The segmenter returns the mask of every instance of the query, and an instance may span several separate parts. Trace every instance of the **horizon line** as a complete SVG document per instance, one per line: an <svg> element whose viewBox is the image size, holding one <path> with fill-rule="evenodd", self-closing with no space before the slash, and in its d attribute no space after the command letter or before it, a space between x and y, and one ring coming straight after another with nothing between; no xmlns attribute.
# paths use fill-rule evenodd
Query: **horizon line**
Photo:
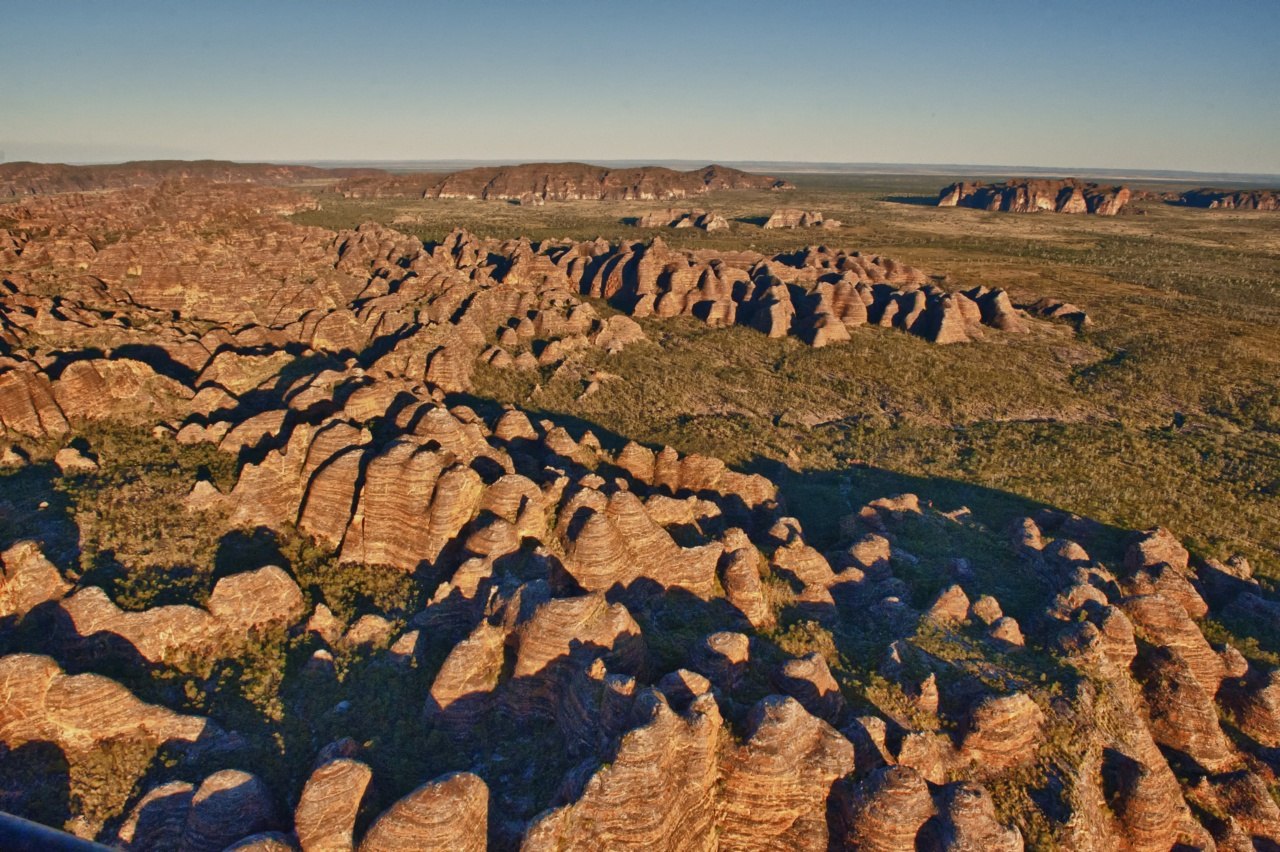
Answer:
<svg viewBox="0 0 1280 852"><path fill-rule="evenodd" d="M1188 177L1280 181L1280 173L1131 167L1014 165L991 163L925 163L915 162L672 158L552 158L542 159L445 157L437 158L254 158L192 157L148 157L117 160L26 160L0 161L0 166L27 163L42 165L104 166L151 162L226 162L240 164L300 165L334 169L359 167L382 168L387 171L405 171L426 166L451 166L457 169L491 166L576 163L606 167L678 166L693 169L716 165L770 169L793 174L854 173L896 175L916 173L948 176L973 175L987 176L1000 175L1015 176L1019 173L1060 176L1122 177L1128 175L1168 180Z"/></svg>

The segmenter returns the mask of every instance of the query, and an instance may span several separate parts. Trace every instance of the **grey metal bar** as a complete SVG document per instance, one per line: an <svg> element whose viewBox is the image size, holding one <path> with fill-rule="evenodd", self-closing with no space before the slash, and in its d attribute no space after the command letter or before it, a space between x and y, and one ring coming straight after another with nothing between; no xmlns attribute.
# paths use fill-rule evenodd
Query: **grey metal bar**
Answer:
<svg viewBox="0 0 1280 852"><path fill-rule="evenodd" d="M110 847L82 839L60 830L7 813L0 811L0 848L6 852L110 852Z"/></svg>

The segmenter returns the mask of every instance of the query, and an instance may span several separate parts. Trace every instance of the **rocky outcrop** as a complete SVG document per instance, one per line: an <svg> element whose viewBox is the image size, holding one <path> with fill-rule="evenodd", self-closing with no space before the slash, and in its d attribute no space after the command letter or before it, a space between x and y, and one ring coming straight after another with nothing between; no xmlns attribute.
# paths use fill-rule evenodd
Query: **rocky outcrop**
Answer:
<svg viewBox="0 0 1280 852"><path fill-rule="evenodd" d="M305 615L304 599L298 586L280 567L270 566L225 577L216 584L205 609L186 605L160 606L141 612L122 611L99 587L87 587L64 599L58 605L66 620L66 629L60 639L82 653L135 654L150 663L172 662L183 654L229 655L242 644L251 631L294 624ZM122 641L127 648L117 648Z"/></svg>
<svg viewBox="0 0 1280 852"><path fill-rule="evenodd" d="M783 664L776 679L779 687L793 697L810 713L832 724L838 723L845 708L845 703L837 683L833 677L825 660L816 652L799 659L790 660Z"/></svg>
<svg viewBox="0 0 1280 852"><path fill-rule="evenodd" d="M967 727L960 744L962 757L972 763L979 774L998 773L1010 767L1032 761L1042 737L1044 714L1030 697L1020 692L1009 695L983 699L970 713Z"/></svg>
<svg viewBox="0 0 1280 852"><path fill-rule="evenodd" d="M155 786L139 799L117 833L115 839L129 850L158 850L179 848L187 816L190 812L195 786L189 782L175 781Z"/></svg>
<svg viewBox="0 0 1280 852"><path fill-rule="evenodd" d="M552 257L571 258L567 270L582 292L603 297L636 316L693 316L713 325L746 324L774 337L794 334L816 346L847 341L852 330L867 324L898 328L944 344L982 338L984 327L1026 332L1026 312L1016 310L1003 291L978 288L948 293L921 271L888 259L812 246L799 253L766 257L739 252L731 264L709 252L674 251L658 238L649 245L635 244L606 249L591 248L592 261L578 266L576 255L587 248L550 249Z"/></svg>
<svg viewBox="0 0 1280 852"><path fill-rule="evenodd" d="M665 228L681 229L694 228L710 232L729 230L729 223L725 217L717 213L698 209L679 209L669 208L664 210L654 211L637 218L635 223L637 227L650 229Z"/></svg>
<svg viewBox="0 0 1280 852"><path fill-rule="evenodd" d="M1166 564L1183 575L1188 571L1190 555L1186 549L1168 529L1156 528L1144 532L1134 538L1130 543L1125 553L1124 566L1129 572L1136 572Z"/></svg>
<svg viewBox="0 0 1280 852"><path fill-rule="evenodd" d="M1209 696L1216 695L1225 672L1222 661L1209 644L1183 607L1159 594L1130 597L1123 602L1123 609L1135 625L1186 665L1190 674Z"/></svg>
<svg viewBox="0 0 1280 852"><path fill-rule="evenodd" d="M57 567L47 560L36 542L27 540L16 543L0 554L0 566L3 570L0 574L0 619L24 615L41 604L60 599L73 587L63 577Z"/></svg>
<svg viewBox="0 0 1280 852"><path fill-rule="evenodd" d="M278 820L270 794L264 783L256 775L238 770L223 770L207 777L195 791L192 797L178 848L195 852L215 852L229 848L234 843L274 827Z"/></svg>
<svg viewBox="0 0 1280 852"><path fill-rule="evenodd" d="M715 191L755 189L788 189L791 184L775 178L755 175L718 165L682 172L660 167L608 168L578 163L542 163L474 168L443 176L427 174L362 176L339 183L334 190L348 197L407 197L534 201L603 200L615 201L680 199Z"/></svg>
<svg viewBox="0 0 1280 852"><path fill-rule="evenodd" d="M924 850L986 850L990 852L1022 852L1025 843L1018 829L1001 824L997 816L994 803L987 789L971 783L948 784L934 800L939 800L938 814L921 833Z"/></svg>
<svg viewBox="0 0 1280 852"><path fill-rule="evenodd" d="M1247 677L1232 685L1223 697L1226 705L1242 731L1265 747L1280 748L1280 670L1260 671L1251 669Z"/></svg>
<svg viewBox="0 0 1280 852"><path fill-rule="evenodd" d="M1140 654L1135 665L1135 674L1142 683L1150 718L1149 728L1155 741L1165 748L1182 753L1209 772L1224 771L1236 761L1218 722L1218 713L1211 696L1192 673L1187 662L1166 648L1155 648Z"/></svg>
<svg viewBox="0 0 1280 852"><path fill-rule="evenodd" d="M722 755L717 814L717 834L722 848L751 849L800 849L823 850L828 849L827 802L832 786L854 769L854 750L852 744L832 728L808 713L794 700L771 695L754 706L747 724L750 732L745 744Z"/></svg>
<svg viewBox="0 0 1280 852"><path fill-rule="evenodd" d="M6 698L0 706L0 741L12 749L36 741L57 743L66 752L84 752L105 741L124 737L158 746L171 741L192 743L217 732L207 719L179 714L162 707L144 703L119 684L105 677L93 674L67 675L53 658L29 654L15 654L0 658L0 694Z"/></svg>
<svg viewBox="0 0 1280 852"><path fill-rule="evenodd" d="M1280 190L1226 190L1207 188L1185 191L1176 197L1175 203L1185 206L1213 209L1260 211L1271 211L1280 210Z"/></svg>
<svg viewBox="0 0 1280 852"><path fill-rule="evenodd" d="M455 645L445 659L431 686L424 715L428 721L448 730L466 730L486 714L492 705L505 662L508 633L501 627L483 620L467 638Z"/></svg>
<svg viewBox="0 0 1280 852"><path fill-rule="evenodd" d="M11 364L9 369L0 372L0 425L5 433L34 436L59 435L69 430L66 416L58 406L54 396L52 384L46 376L36 371L30 362L16 362Z"/></svg>
<svg viewBox="0 0 1280 852"><path fill-rule="evenodd" d="M372 772L366 764L350 758L338 758L324 764L313 771L302 791L294 815L294 831L303 850L318 852L349 852L354 849L354 836L355 824L372 778Z"/></svg>
<svg viewBox="0 0 1280 852"><path fill-rule="evenodd" d="M766 229L789 229L819 227L826 229L840 228L841 223L835 220L825 219L821 211L808 211L796 208L783 208L774 211L762 226Z"/></svg>
<svg viewBox="0 0 1280 852"><path fill-rule="evenodd" d="M360 852L408 852L413 849L428 852L482 852L487 848L485 826L488 822L489 790L481 779L471 773L456 773L438 778L420 787L397 802L374 822L360 844Z"/></svg>
<svg viewBox="0 0 1280 852"><path fill-rule="evenodd" d="M722 722L715 701L709 694L697 698L685 714L676 713L659 693L651 690L638 698L636 713L646 720L622 738L614 762L594 773L576 803L544 814L530 828L521 847L529 852L580 847L647 850L714 849L715 802L714 789L717 776L717 742Z"/></svg>
<svg viewBox="0 0 1280 852"><path fill-rule="evenodd" d="M1125 186L1105 186L1070 178L1062 180L1022 179L996 184L958 182L943 189L939 195L938 206L945 207L959 206L1010 212L1033 212L1084 213L1107 216L1117 215L1131 197L1131 191Z"/></svg>
<svg viewBox="0 0 1280 852"><path fill-rule="evenodd" d="M862 325L893 327L946 344L980 339L988 328L1023 332L1028 320L996 290L947 291L922 271L879 257L815 247L773 258L749 252L674 251L656 238L651 244L480 239L459 230L435 247L374 223L336 234L290 225L268 214L283 204L269 187L234 190L226 185L198 183L88 195L41 196L15 209L20 221L42 229L10 262L15 298L0 302L0 323L15 342L33 335L83 341L85 357L49 362L10 356L0 374L0 425L8 435L62 435L79 420L167 418L183 443L218 443L247 452L288 439L295 418L309 416L319 406L344 406L360 424L406 396L468 392L477 369L526 370L575 364L597 348L613 354L647 339L644 329L626 316L601 317L583 297L601 297L635 318L691 316L714 326L742 324L775 336L796 335L816 346L841 344ZM334 369L292 385L279 377L308 352L343 358L366 352L368 371L353 377ZM249 392L288 398L290 417L243 423L234 415L236 398ZM199 222L210 215L245 224L207 237ZM76 274L83 283L51 298L43 281ZM86 222L91 233L73 238L47 226L58 221ZM196 330L195 319L227 324L215 331ZM165 227L187 237L162 240ZM140 331L159 321L159 335ZM254 520L243 507L238 520Z"/></svg>
<svg viewBox="0 0 1280 852"><path fill-rule="evenodd" d="M878 769L859 785L842 805L841 817L846 833L843 840L849 847L876 852L913 852L917 848L917 839L925 825L936 814L936 807L930 795L927 783L912 769L895 766Z"/></svg>
<svg viewBox="0 0 1280 852"><path fill-rule="evenodd" d="M55 400L62 411L72 420L128 420L173 410L175 401L189 399L194 395L190 389L171 378L157 374L151 366L141 361L122 358L117 360L100 359L77 361L68 365L53 386Z"/></svg>
<svg viewBox="0 0 1280 852"><path fill-rule="evenodd" d="M1078 328L1084 328L1091 325L1092 321L1085 311L1073 304L1046 297L1026 307L1026 311L1034 316L1065 321L1073 324Z"/></svg>
<svg viewBox="0 0 1280 852"><path fill-rule="evenodd" d="M550 600L538 606L526 622L519 627L514 636L515 654L511 703L526 713L554 714L557 693L573 670L585 666L597 657L604 658L612 671L638 673L644 665L645 647L641 629L624 605L620 603L610 604L602 594Z"/></svg>
<svg viewBox="0 0 1280 852"><path fill-rule="evenodd" d="M740 545L726 554L721 561L722 565L721 574L727 600L749 623L758 628L768 626L773 620L773 614L765 600L760 571L762 560L759 552L749 541L736 543Z"/></svg>
<svg viewBox="0 0 1280 852"><path fill-rule="evenodd" d="M629 491L619 491L610 497L601 512L585 507L578 509L565 525L570 528L565 567L583 589L589 591L605 591L617 585L626 587L642 576L669 588L683 588L703 598L711 597L715 583L715 570L722 551L719 546L709 545L697 548L681 548L665 530L651 519L637 497Z"/></svg>

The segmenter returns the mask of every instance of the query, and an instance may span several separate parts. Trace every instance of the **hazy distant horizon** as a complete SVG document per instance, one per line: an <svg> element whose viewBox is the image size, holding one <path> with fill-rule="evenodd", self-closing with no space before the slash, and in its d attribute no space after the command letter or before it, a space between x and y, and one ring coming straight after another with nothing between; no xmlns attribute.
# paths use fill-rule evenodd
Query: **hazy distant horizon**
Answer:
<svg viewBox="0 0 1280 852"><path fill-rule="evenodd" d="M1132 176L1150 180L1217 179L1233 181L1261 181L1280 182L1280 173L1212 172L1190 170L1124 169L1078 166L1011 165L964 163L925 163L734 160L721 158L681 159L617 159L573 158L566 160L535 160L524 158L478 160L459 158L440 158L417 160L298 160L278 161L283 164L309 165L326 168L383 168L389 171L433 171L433 165L452 170L484 166L515 165L542 162L576 162L611 168L638 167L648 165L684 170L691 170L715 164L756 172L773 171L783 174L960 175L1019 177L1023 176L1092 177L1115 179Z"/></svg>
<svg viewBox="0 0 1280 852"><path fill-rule="evenodd" d="M4 18L13 37L0 57L0 148L6 159L69 162L207 158L243 161L565 161L584 151L597 161L696 161L707 151L730 163L1034 163L1063 171L1060 163L1093 163L1083 171L1174 171L1198 174L1280 175L1280 58L1273 44L1280 27L1280 3L1113 0L1054 3L851 0L707 0L699 5L656 0L639 7L575 1L413 4L407 0L376 0L357 6L287 0L269 4L70 0L55 7L9 3Z"/></svg>
<svg viewBox="0 0 1280 852"><path fill-rule="evenodd" d="M1280 174L1200 171L954 163L909 163L773 161L743 161L711 158L693 159L626 159L572 158L564 160L537 160L525 158L470 159L460 158L412 159L273 159L252 158L226 161L244 164L299 165L333 169L374 168L399 173L443 173L478 167L544 163L581 163L608 168L655 166L687 171L715 164L757 173L784 175L853 175L975 177L979 178L1058 177L1076 177L1104 181L1203 182L1272 188L1280 187ZM149 160L87 160L62 164L76 166L101 166ZM24 162L58 165L61 161L34 161L0 160L0 165ZM197 162L186 158L153 158L183 162Z"/></svg>

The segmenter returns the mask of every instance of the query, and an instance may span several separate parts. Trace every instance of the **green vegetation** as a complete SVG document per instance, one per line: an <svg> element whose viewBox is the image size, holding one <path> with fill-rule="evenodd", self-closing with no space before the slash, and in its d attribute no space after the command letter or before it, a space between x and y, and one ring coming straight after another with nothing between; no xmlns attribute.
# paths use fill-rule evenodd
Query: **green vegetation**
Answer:
<svg viewBox="0 0 1280 852"><path fill-rule="evenodd" d="M37 537L52 560L79 568L72 578L105 588L123 608L143 609L157 604L205 600L210 590L221 530L217 523L173 523L187 514L184 500L197 478L208 478L222 489L229 489L235 478L235 459L209 445L185 446L133 426L103 422L86 424L73 437L29 447L36 465L0 474L0 487L12 510L0 516L0 538L5 546L18 538ZM58 476L50 460L56 448L68 443L102 460L97 471Z"/></svg>
<svg viewBox="0 0 1280 852"><path fill-rule="evenodd" d="M1021 338L992 332L979 344L940 347L889 329L859 328L850 343L816 350L790 338L773 340L746 328L710 329L691 319L641 321L650 341L613 356L591 348L565 367L528 373L478 366L473 394L456 400L479 408L507 402L595 434L611 450L629 439L719 456L735 467L773 477L810 543L821 551L843 542L842 521L874 497L913 491L947 513L904 519L895 529L894 571L907 602L922 609L952 580L957 556L1007 613L1028 624L1043 607L1044 590L1005 540L1006 523L1048 505L1101 521L1090 555L1115 563L1127 529L1167 525L1202 558L1245 554L1269 589L1280 583L1280 251L1274 215L1175 209L1150 201L1115 219L940 210L917 203L947 179L795 176L795 194L741 193L692 201L732 218L728 232L642 231L623 221L666 204L569 203L532 207L469 201L353 201L330 196L294 221L337 228L377 219L433 242L458 225L489 237L648 239L658 233L676 247L792 251L813 240L890 256L959 282L1006 287L1021 304L1047 295L1075 302L1094 319L1087 329L1046 322ZM224 764L253 767L290 809L319 747L352 736L376 773L380 808L442 771L473 768L493 783L507 815L528 817L548 806L572 762L557 726L494 711L464 740L426 726L421 715L431 681L458 636L425 634L417 657L400 663L336 643L331 669L311 658L319 643L299 630L252 635L223 659L194 659L157 671L104 669L146 700L211 717L243 739L242 749L175 769L193 781ZM0 540L34 536L79 585L100 585L125 609L205 601L218 577L248 568L280 564L300 583L309 606L324 602L347 626L364 613L385 616L400 635L433 590L425 578L379 566L340 564L334 551L289 527L230 530L216 513L187 524L186 495L199 477L227 492L236 479L235 459L207 445L186 447L131 426L85 426L72 442L100 458L99 471L58 477L48 461L60 443L31 447L34 465L0 475ZM782 576L769 574L763 590L779 624L752 637L757 666L725 715L737 726L751 702L777 688L763 676L786 656L820 653L851 705L930 729L954 727L955 716L927 714L879 670L892 632L874 619L831 627L811 617ZM944 694L959 682L1026 692L1039 702L1068 699L1080 678L1041 647L999 652L975 623L943 628L926 622L908 636L906 669L940 668ZM42 773L67 775L68 802L37 785L22 808L57 823L74 811L96 826L114 820L150 776L176 767L170 755L114 741L73 766L44 752L21 756ZM732 623L724 603L670 592L627 603L641 626L655 676L686 666L707 634ZM1034 765L988 784L1003 818L1017 823L1034 849L1055 843L1040 797L1068 776L1083 754L1079 732L1058 725ZM1268 665L1280 665L1280 638L1272 626L1237 623L1228 611L1201 625L1207 637ZM847 226L838 232L765 232L757 223L783 205L819 209ZM17 630L4 650L40 650L39 638ZM325 360L266 366L284 379ZM614 374L590 397L581 393L596 370Z"/></svg>
<svg viewBox="0 0 1280 852"><path fill-rule="evenodd" d="M660 235L672 247L793 251L813 241L885 255L952 278L959 285L1003 286L1022 305L1048 295L1081 306L1093 320L1085 330L1047 323L1023 338L992 333L981 343L943 348L888 330L861 328L849 344L814 350L793 339L771 340L746 328L715 330L688 319L641 321L651 343L611 356L589 351L578 369L526 373L479 368L474 395L592 428L607 447L629 439L715 455L774 479L815 547L837 544L841 519L871 498L914 491L947 512L967 507L983 524L912 522L899 533L919 563L893 565L917 604L926 603L945 583L947 560L962 553L1008 613L1024 619L1040 591L1003 541L1004 523L1048 505L1104 523L1090 555L1110 561L1119 558L1125 530L1167 525L1200 557L1247 556L1268 588L1280 583L1280 242L1273 214L1191 210L1143 200L1115 219L939 209L924 205L947 178L792 176L797 192L724 194L681 205L570 203L531 208L476 202L326 202L313 216L334 227L410 216L405 228L427 241L439 240L457 224L482 236L638 240ZM854 635L834 635L814 621L787 619L791 589L770 577L765 593L784 621L765 643L772 653L822 653L851 704L907 715L914 711L909 699L873 671L885 641L870 624ZM1017 823L1033 848L1054 848L1041 799L1070 780L1082 751L1079 732L1051 730L1041 761L1022 775L989 783L1002 816ZM999 658L965 632L917 635L912 644L974 675L1003 671L1041 700L1075 678L1036 649ZM704 207L730 217L730 231L711 235L690 229L647 231L624 224L623 219L666 206ZM1253 660L1277 665L1280 643L1266 628L1223 618L1202 625L1211 641L1231 643ZM778 205L819 209L846 224L837 232L764 232L756 224ZM679 657L696 632L677 625L655 646L659 657ZM587 375L598 369L621 376L580 400Z"/></svg>
<svg viewBox="0 0 1280 852"><path fill-rule="evenodd" d="M1264 577L1280 578L1280 437L1280 289L1280 243L1271 214L1194 210L1142 200L1118 218L1005 214L923 206L945 177L789 176L800 187L793 193L730 193L699 198L687 205L717 210L734 220L729 232L710 235L690 229L645 231L622 222L667 204L574 202L526 208L480 201L343 200L325 196L321 210L300 215L331 226L349 226L366 219L417 218L418 224L400 225L427 240L440 239L456 224L494 237L648 239L658 232L671 246L791 251L813 241L892 256L959 282L1006 287L1018 303L1053 295L1086 308L1094 322L1081 333L1064 324L1046 324L1023 338L991 333L983 343L944 348L877 327L858 330L851 343L814 350L793 339L771 340L748 329L711 330L692 320L644 320L652 346L636 346L615 357L590 351L578 372L477 370L475 395L590 424L603 440L628 438L721 456L733 464L781 479L792 511L829 538L831 502L910 489L951 509L964 505L1010 517L1047 504L1121 527L1170 526L1202 555L1245 554ZM821 209L847 226L836 232L762 231L755 222L779 205ZM580 401L584 375L596 367L623 377Z"/></svg>

